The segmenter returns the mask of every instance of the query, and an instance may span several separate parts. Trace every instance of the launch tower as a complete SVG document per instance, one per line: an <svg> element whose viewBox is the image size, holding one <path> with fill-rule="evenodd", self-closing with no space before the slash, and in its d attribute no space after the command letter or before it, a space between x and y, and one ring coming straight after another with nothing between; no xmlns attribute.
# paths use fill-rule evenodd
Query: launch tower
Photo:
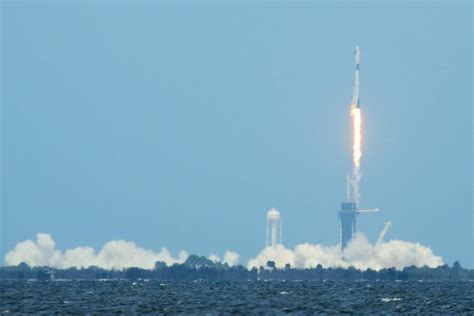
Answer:
<svg viewBox="0 0 474 316"><path fill-rule="evenodd" d="M355 202L348 201L341 203L341 210L339 211L339 215L341 222L341 248L344 249L352 238L356 230L356 217L358 214Z"/></svg>
<svg viewBox="0 0 474 316"><path fill-rule="evenodd" d="M347 181L347 200L341 203L341 209L338 213L340 218L341 224L341 249L345 248L356 232L356 219L358 214L365 213L371 213L380 211L378 208L372 209L359 209L357 203L351 200L350 189L350 178L348 174Z"/></svg>

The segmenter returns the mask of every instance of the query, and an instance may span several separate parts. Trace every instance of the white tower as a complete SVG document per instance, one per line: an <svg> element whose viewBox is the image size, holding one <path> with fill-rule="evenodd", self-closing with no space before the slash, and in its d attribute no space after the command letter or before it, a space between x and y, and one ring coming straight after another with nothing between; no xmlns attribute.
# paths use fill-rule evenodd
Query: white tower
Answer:
<svg viewBox="0 0 474 316"><path fill-rule="evenodd" d="M282 244L282 230L281 219L279 211L274 208L271 208L267 213L267 225L266 244L267 248L269 246L274 247L278 244Z"/></svg>

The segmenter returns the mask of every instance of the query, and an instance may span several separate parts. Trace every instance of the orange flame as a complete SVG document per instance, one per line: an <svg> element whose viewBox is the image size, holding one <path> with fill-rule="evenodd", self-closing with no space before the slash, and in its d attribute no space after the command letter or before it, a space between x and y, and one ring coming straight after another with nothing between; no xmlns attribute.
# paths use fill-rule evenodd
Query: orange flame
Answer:
<svg viewBox="0 0 474 316"><path fill-rule="evenodd" d="M359 169L362 155L361 150L361 113L360 108L358 108L354 106L352 106L351 111L351 115L353 122L353 163L356 168Z"/></svg>

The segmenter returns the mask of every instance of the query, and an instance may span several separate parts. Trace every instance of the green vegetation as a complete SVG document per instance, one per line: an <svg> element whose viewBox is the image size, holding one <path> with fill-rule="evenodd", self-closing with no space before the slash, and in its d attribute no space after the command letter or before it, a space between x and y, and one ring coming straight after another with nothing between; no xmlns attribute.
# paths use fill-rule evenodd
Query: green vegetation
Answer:
<svg viewBox="0 0 474 316"><path fill-rule="evenodd" d="M306 269L292 269L288 263L284 269L277 269L272 261L267 262L266 267L254 268L249 270L242 266L236 266L230 267L226 264L212 261L204 257L192 255L182 264L175 264L169 267L162 262L156 262L154 270L135 268L130 268L122 270L106 270L98 267L59 269L44 267L30 267L23 262L17 266L0 267L0 279L5 280L9 279L20 280L36 279L40 280L59 279L148 279L178 281L188 281L200 279L211 280L328 280L342 281L363 280L388 280L392 281L399 280L405 281L414 280L454 280L474 280L474 271L462 268L459 262L455 262L452 267L445 265L435 268L421 267L407 267L402 270L391 268L378 271L372 270L361 271L354 268L345 269L341 268L323 268L320 264L316 268Z"/></svg>

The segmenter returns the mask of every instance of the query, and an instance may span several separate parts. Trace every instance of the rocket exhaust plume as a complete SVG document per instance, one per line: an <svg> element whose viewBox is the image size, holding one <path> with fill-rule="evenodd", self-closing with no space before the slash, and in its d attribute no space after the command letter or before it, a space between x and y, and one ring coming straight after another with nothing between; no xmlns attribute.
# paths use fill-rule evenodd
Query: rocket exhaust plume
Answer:
<svg viewBox="0 0 474 316"><path fill-rule="evenodd" d="M353 136L352 155L352 161L353 163L351 179L352 188L354 201L358 206L360 202L360 196L359 185L361 176L360 173L360 166L362 155L361 147L362 137L361 128L362 130L362 121L360 108L359 93L359 75L360 55L360 51L358 45L355 50L355 57L356 67L354 88L353 97L351 104L351 108L350 113L352 121L352 132Z"/></svg>
<svg viewBox="0 0 474 316"><path fill-rule="evenodd" d="M359 185L361 176L360 173L360 166L362 154L361 149L361 113L360 108L356 107L352 107L351 112L352 123L353 135L352 158L353 165L352 169L352 173L351 182L353 191L354 199L358 206L360 202L360 196Z"/></svg>

